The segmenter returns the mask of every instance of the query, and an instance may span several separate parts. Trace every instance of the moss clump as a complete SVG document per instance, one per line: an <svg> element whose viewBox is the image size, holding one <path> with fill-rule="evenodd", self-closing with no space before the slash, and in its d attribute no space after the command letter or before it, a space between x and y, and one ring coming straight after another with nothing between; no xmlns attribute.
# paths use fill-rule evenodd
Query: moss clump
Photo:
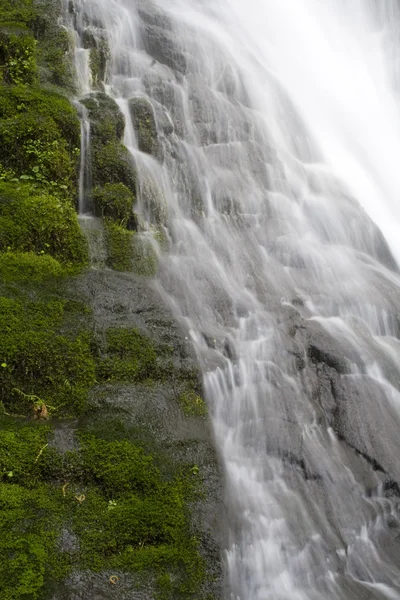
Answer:
<svg viewBox="0 0 400 600"><path fill-rule="evenodd" d="M107 254L107 262L108 266L118 271L132 271L132 242L134 233L118 225L108 218L104 220L106 238Z"/></svg>
<svg viewBox="0 0 400 600"><path fill-rule="evenodd" d="M41 475L42 467L44 462L40 453L46 446L50 429L48 426L33 426L21 425L3 417L1 422L2 428L0 432L0 481L27 486L32 488L42 479Z"/></svg>
<svg viewBox="0 0 400 600"><path fill-rule="evenodd" d="M52 566L59 570L60 565L54 561L57 532L60 526L60 513L58 504L55 500L48 486L39 485L33 490L29 490L18 485L0 483L0 595L3 600L39 600L42 596L46 572L50 570Z"/></svg>
<svg viewBox="0 0 400 600"><path fill-rule="evenodd" d="M31 84L35 82L37 78L36 51L36 40L29 33L17 29L7 28L0 29L0 56L2 56L3 68L3 79L5 83L12 84Z"/></svg>
<svg viewBox="0 0 400 600"><path fill-rule="evenodd" d="M158 260L153 246L150 240L124 228L107 218L104 223L106 234L107 256L107 265L118 271L129 271L141 276L150 277L156 274L158 266Z"/></svg>
<svg viewBox="0 0 400 600"><path fill-rule="evenodd" d="M143 380L155 375L157 367L157 354L154 346L148 338L135 329L129 329L111 328L106 331L105 338L105 343L99 345L99 357L97 365L97 379L100 381L136 381Z"/></svg>
<svg viewBox="0 0 400 600"><path fill-rule="evenodd" d="M87 108L91 125L91 136L92 150L91 154L92 164L92 177L93 185L100 186L122 183L134 194L136 189L136 176L131 155L126 147L121 143L125 126L125 119L115 101L105 94L97 93L81 101Z"/></svg>
<svg viewBox="0 0 400 600"><path fill-rule="evenodd" d="M82 268L88 261L88 254L87 243L80 229L75 211L69 203L63 202L59 198L43 192L39 196L37 191L28 185L16 185L0 183L0 251L11 250L21 252L33 252L37 254L49 254L63 264L75 269Z"/></svg>
<svg viewBox="0 0 400 600"><path fill-rule="evenodd" d="M181 394L178 399L178 402L182 408L183 411L186 416L195 417L205 417L207 414L207 406L204 400L199 395L192 391L188 391Z"/></svg>
<svg viewBox="0 0 400 600"><path fill-rule="evenodd" d="M146 277L152 277L156 275L158 268L158 259L154 248L153 241L148 236L136 234L133 239L132 268L132 270L135 274Z"/></svg>
<svg viewBox="0 0 400 600"><path fill-rule="evenodd" d="M82 104L87 108L89 114L89 118L91 122L91 133L92 141L96 144L106 144L113 140L121 141L124 134L125 124L125 119L116 102L106 94L102 93L95 93L82 100Z"/></svg>
<svg viewBox="0 0 400 600"><path fill-rule="evenodd" d="M47 445L50 430L48 426L30 425L1 416L0 445L0 596L6 600L22 600L26 598L34 600L41 598L47 573L51 572L53 578L65 576L65 563L62 556L56 554L56 541L62 522L62 507L61 494L45 482L52 452Z"/></svg>
<svg viewBox="0 0 400 600"><path fill-rule="evenodd" d="M92 151L92 178L93 184L102 186L108 183L122 183L129 188L132 193L135 193L136 187L136 175L132 157L127 148L118 142L110 142L104 145L99 145L93 142Z"/></svg>
<svg viewBox="0 0 400 600"><path fill-rule="evenodd" d="M9 282L13 281L26 282L31 281L40 282L57 277L61 277L65 274L65 270L57 260L48 255L38 255L31 252L24 253L18 252L6 252L0 254L0 280L4 282Z"/></svg>
<svg viewBox="0 0 400 600"><path fill-rule="evenodd" d="M137 225L136 219L133 210L133 206L135 199L131 191L123 183L115 184L106 183L104 187L96 187L93 191L93 198L96 213L104 217L109 217L120 226L130 229L136 229Z"/></svg>
<svg viewBox="0 0 400 600"><path fill-rule="evenodd" d="M90 334L77 325L77 317L74 305L70 307L67 301L32 302L2 297L0 301L0 329L2 333L0 340L0 397L7 411L15 414L33 414L36 402L42 402L46 407L68 414L82 410L85 404L88 391L95 383L95 363L91 355Z"/></svg>
<svg viewBox="0 0 400 600"><path fill-rule="evenodd" d="M75 78L75 73L73 65L73 40L71 40L69 32L64 28L57 25L57 18L50 20L42 20L41 25L41 30L40 41L38 46L37 57L39 69L39 79L42 84L51 84L73 93L76 91Z"/></svg>
<svg viewBox="0 0 400 600"><path fill-rule="evenodd" d="M90 50L90 66L92 78L92 84L95 89L99 89L104 81L105 80L107 65L109 59L110 53L108 45L105 39L100 39Z"/></svg>
<svg viewBox="0 0 400 600"><path fill-rule="evenodd" d="M139 149L143 152L150 154L160 159L161 147L158 138L153 108L147 98L131 98L129 102L129 107L133 125L137 136Z"/></svg>
<svg viewBox="0 0 400 600"><path fill-rule="evenodd" d="M203 564L188 525L187 504L194 492L191 472L178 474L171 480L165 482L150 456L146 455L142 449L127 441L108 442L93 436L81 436L82 452L82 472L86 485L85 502L76 507L74 523L75 530L79 535L81 551L79 559L81 566L95 570L113 569L136 573L145 571L173 574L171 589L168 598L188 598L197 587L203 576Z"/></svg>
<svg viewBox="0 0 400 600"><path fill-rule="evenodd" d="M20 86L0 87L0 163L4 169L13 171L18 176L32 177L38 181L62 185L71 191L76 187L77 173L77 157L79 153L80 123L75 108L64 98L56 93Z"/></svg>

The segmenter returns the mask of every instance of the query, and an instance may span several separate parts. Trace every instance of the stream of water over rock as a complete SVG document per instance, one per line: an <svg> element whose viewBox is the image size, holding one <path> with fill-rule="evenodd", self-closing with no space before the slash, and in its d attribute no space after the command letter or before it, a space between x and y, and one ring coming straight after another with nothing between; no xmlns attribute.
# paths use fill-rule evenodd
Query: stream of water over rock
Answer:
<svg viewBox="0 0 400 600"><path fill-rule="evenodd" d="M226 480L225 597L234 600L400 600L400 278L397 265L400 260L400 6L391 0L79 0L75 1L77 31L89 30L95 39L106 39L111 53L106 74L106 92L115 98L126 118L125 140L138 170L138 213L151 223L154 196L165 208L164 231L169 244L159 255L160 267L155 284L192 338L204 376L204 387ZM127 100L144 96L153 106L161 148L158 159L139 150ZM88 51L80 48L76 58L83 93L90 91Z"/></svg>

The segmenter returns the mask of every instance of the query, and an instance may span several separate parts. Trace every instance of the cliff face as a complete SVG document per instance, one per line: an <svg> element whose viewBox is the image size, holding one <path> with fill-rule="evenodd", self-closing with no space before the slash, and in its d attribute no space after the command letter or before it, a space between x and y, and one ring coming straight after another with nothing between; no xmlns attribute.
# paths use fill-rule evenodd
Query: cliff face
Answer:
<svg viewBox="0 0 400 600"><path fill-rule="evenodd" d="M122 140L125 121L116 104L101 92L89 96L84 102L91 125L91 207L98 217L79 221L76 213L80 172L81 124L75 103L74 43L69 31L62 25L65 6L54 0L0 0L0 328L0 471L0 597L5 600L143 598L218 598L220 583L218 528L221 496L220 479L196 362L188 342L152 287L152 276L157 272L157 253L141 234L135 212L136 174ZM130 107L140 143L151 153L159 152L154 127L146 104ZM101 80L107 50L95 46L91 53L92 81ZM151 209L156 226L163 216L161 205L154 200Z"/></svg>

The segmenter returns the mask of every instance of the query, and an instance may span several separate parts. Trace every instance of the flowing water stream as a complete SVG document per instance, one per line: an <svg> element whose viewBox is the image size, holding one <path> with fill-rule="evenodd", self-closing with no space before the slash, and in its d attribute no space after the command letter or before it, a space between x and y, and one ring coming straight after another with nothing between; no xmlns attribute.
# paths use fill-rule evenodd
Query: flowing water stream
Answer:
<svg viewBox="0 0 400 600"><path fill-rule="evenodd" d="M400 201L400 5L393 0L75 0L76 30L88 29L96 39L106 39L110 50L105 89L116 100L126 118L125 140L138 169L138 202L136 209L144 220L150 221L155 200L164 205L164 230L169 246L160 253L160 269L155 284L192 338L204 376L204 386L226 481L225 597L234 600L400 600L400 347ZM127 101L134 96L150 99L163 151L157 159L139 150ZM77 47L77 66L83 94L90 92L87 50Z"/></svg>

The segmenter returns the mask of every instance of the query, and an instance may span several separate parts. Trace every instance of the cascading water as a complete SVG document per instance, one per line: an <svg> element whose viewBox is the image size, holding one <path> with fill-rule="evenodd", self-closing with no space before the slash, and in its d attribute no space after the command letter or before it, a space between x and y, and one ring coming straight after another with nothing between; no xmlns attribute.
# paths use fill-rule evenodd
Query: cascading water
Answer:
<svg viewBox="0 0 400 600"><path fill-rule="evenodd" d="M204 373L205 390L226 480L227 531L226 556L226 598L244 600L335 600L400 599L399 506L400 454L400 281L396 261L400 259L398 238L400 174L399 46L400 11L395 0L102 0L78 0L75 7L93 36L105 36L111 52L105 91L116 99L127 120L125 139L138 169L138 210L151 221L148 189L165 203L164 229L170 246L160 254L160 270L155 284L191 335ZM130 116L128 98L145 97L152 103L163 153L156 158L140 150Z"/></svg>

